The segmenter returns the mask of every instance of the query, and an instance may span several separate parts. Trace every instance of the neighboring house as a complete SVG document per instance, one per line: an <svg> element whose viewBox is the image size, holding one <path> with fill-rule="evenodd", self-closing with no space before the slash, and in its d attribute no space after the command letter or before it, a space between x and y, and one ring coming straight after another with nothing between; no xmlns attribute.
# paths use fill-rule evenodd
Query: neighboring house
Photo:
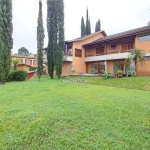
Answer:
<svg viewBox="0 0 150 150"><path fill-rule="evenodd" d="M146 76L150 76L150 26L146 26L144 27L143 27L127 31L112 35L108 36L106 35L105 31L100 31L90 35L84 37L71 40L65 42L66 46L66 48L64 51L64 61L62 71L62 75L68 75L75 71L76 74L92 73L91 72L94 67L95 73L100 73L101 69L111 73L114 73L114 67L116 66L120 69L125 73L126 73L124 62L125 58L129 57L129 51L136 48L143 50L146 54L146 60L142 67L138 62L137 67L137 71L138 75ZM133 60L130 67L130 69L135 69L135 63ZM44 59L46 65L47 63L46 53Z"/></svg>
<svg viewBox="0 0 150 150"><path fill-rule="evenodd" d="M18 69L29 71L30 67L32 66L33 67L37 67L37 55L29 56L23 56L15 54L12 54L11 57L15 59L17 59L15 58L19 59L20 62L19 63L17 66L17 70Z"/></svg>

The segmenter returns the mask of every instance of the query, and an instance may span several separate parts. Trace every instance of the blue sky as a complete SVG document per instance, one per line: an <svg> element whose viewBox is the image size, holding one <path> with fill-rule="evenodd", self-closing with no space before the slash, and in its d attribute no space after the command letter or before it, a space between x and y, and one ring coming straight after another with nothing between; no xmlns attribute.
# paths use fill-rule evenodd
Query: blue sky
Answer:
<svg viewBox="0 0 150 150"><path fill-rule="evenodd" d="M140 27L148 25L147 24L150 19L150 0L64 0L65 10L65 40L70 40L75 38L80 37L80 31L81 17L83 16L85 20L86 18L87 5L89 10L89 15L91 23L91 29L93 33L95 29L95 24L98 19L102 20L101 21L101 29L106 31L105 32L109 35L121 32ZM13 49L13 53L17 53L19 48L25 47L30 51L28 52L37 53L37 48L36 33L38 13L38 0L12 0L13 6L13 38L14 42ZM46 24L47 10L47 6L46 4L47 0L42 0L43 4L43 17L45 32L45 48L48 42Z"/></svg>

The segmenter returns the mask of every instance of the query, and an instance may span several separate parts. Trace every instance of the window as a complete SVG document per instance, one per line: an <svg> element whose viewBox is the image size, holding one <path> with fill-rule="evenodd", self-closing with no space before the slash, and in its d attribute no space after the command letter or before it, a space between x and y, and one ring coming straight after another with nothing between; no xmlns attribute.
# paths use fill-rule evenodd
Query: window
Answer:
<svg viewBox="0 0 150 150"><path fill-rule="evenodd" d="M122 49L123 51L133 49L134 48L134 44L132 43L125 43L127 44L122 44Z"/></svg>
<svg viewBox="0 0 150 150"><path fill-rule="evenodd" d="M75 49L75 57L82 57L82 50L80 49Z"/></svg>
<svg viewBox="0 0 150 150"><path fill-rule="evenodd" d="M150 39L150 35L146 35L139 37L139 42L149 41Z"/></svg>
<svg viewBox="0 0 150 150"><path fill-rule="evenodd" d="M33 60L33 65L37 65L37 60Z"/></svg>
<svg viewBox="0 0 150 150"><path fill-rule="evenodd" d="M111 45L111 49L116 49L116 43L115 45Z"/></svg>

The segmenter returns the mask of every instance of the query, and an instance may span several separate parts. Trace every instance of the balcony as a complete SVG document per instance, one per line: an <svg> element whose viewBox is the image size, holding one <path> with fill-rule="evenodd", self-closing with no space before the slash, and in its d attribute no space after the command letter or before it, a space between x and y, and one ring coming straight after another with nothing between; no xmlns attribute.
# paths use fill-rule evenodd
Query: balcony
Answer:
<svg viewBox="0 0 150 150"><path fill-rule="evenodd" d="M90 55L86 55L85 60L85 62L89 62L100 61L110 60L119 59L124 59L128 57L129 53L130 50L123 51L121 50L119 51L111 52L96 54Z"/></svg>
<svg viewBox="0 0 150 150"><path fill-rule="evenodd" d="M72 61L72 53L65 53L63 59L65 61L73 62Z"/></svg>

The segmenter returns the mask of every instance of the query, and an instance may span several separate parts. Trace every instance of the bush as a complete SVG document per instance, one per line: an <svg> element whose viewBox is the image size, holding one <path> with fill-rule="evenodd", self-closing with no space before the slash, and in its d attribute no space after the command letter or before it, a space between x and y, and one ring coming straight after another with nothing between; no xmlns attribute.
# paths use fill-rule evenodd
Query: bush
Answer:
<svg viewBox="0 0 150 150"><path fill-rule="evenodd" d="M122 75L123 73L123 71L121 70L119 70L118 69L117 74Z"/></svg>
<svg viewBox="0 0 150 150"><path fill-rule="evenodd" d="M38 67L30 67L30 71L36 71Z"/></svg>
<svg viewBox="0 0 150 150"><path fill-rule="evenodd" d="M8 81L22 81L26 80L28 73L26 71L22 70L17 70L10 72L7 80Z"/></svg>
<svg viewBox="0 0 150 150"><path fill-rule="evenodd" d="M104 72L103 76L105 79L112 78L114 76L112 74L105 71Z"/></svg>
<svg viewBox="0 0 150 150"><path fill-rule="evenodd" d="M104 74L105 71L103 70L99 71L102 73L100 74Z"/></svg>
<svg viewBox="0 0 150 150"><path fill-rule="evenodd" d="M13 71L10 71L9 76L8 74L7 82L13 81Z"/></svg>
<svg viewBox="0 0 150 150"><path fill-rule="evenodd" d="M135 70L129 70L128 73L128 75L133 77L137 75Z"/></svg>

